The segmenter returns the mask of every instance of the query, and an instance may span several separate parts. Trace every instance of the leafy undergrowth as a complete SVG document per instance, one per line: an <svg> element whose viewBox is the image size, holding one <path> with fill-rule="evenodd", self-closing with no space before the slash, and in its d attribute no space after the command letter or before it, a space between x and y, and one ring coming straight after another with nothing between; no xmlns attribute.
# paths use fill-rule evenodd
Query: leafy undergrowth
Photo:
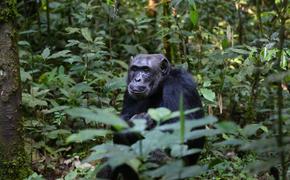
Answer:
<svg viewBox="0 0 290 180"><path fill-rule="evenodd" d="M155 6L156 17L148 15L146 1L126 1L122 0L110 1L68 0L64 1L49 0L49 9L44 1L36 6L25 6L25 1L19 1L20 12L27 12L19 16L18 21L21 27L18 44L21 69L23 113L26 149L30 152L32 164L35 173L27 179L94 179L98 170L107 163L113 166L127 162L145 179L160 177L164 179L178 179L182 177L196 179L270 179L269 169L274 166L282 173L289 176L290 128L290 102L289 85L290 81L289 62L289 39L281 35L283 17L287 9L281 1L270 2L262 0L261 4L250 1L229 1L211 0L207 1L177 0L172 1L166 6L167 1L161 1ZM145 130L144 121L140 120L130 130L138 131L146 138L131 146L118 146L111 143L112 136L111 125L120 131L129 127L117 117L121 109L126 83L126 73L131 56L141 53L159 53L164 52L175 66L185 68L195 77L207 117L199 121L186 121L186 128L180 128L178 123L171 126L173 133L169 134L161 130L166 127L158 126L150 131ZM179 158L186 153L195 153L202 150L190 152L182 142L187 138L195 138L204 136L208 139L198 164L192 167L184 167ZM149 110L150 117L158 122L168 119L172 115L179 117L179 112L170 112L162 108ZM156 165L149 162L151 152L157 149L163 150L168 148L172 151L166 154L165 162ZM205 131L189 132L188 126L200 126L207 125ZM290 21L286 21L284 27L288 26ZM108 160L102 161L105 156Z"/></svg>

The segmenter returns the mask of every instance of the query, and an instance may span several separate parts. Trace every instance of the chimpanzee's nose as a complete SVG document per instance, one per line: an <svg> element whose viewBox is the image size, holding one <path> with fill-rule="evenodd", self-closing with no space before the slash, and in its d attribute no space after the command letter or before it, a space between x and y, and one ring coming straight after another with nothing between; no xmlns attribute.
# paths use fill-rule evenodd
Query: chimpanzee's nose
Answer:
<svg viewBox="0 0 290 180"><path fill-rule="evenodd" d="M136 82L140 82L141 80L141 78L138 78L138 77L133 80Z"/></svg>

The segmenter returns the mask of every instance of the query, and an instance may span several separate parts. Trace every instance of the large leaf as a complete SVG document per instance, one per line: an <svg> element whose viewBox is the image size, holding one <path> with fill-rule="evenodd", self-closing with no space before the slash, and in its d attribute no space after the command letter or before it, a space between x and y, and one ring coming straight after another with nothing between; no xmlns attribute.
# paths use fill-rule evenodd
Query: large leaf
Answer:
<svg viewBox="0 0 290 180"><path fill-rule="evenodd" d="M47 133L46 132L46 136L51 139L55 139L59 137L60 136L69 136L67 135L71 134L71 132L65 129L59 129L51 131Z"/></svg>
<svg viewBox="0 0 290 180"><path fill-rule="evenodd" d="M142 151L143 155L145 155L157 149L163 149L170 146L175 143L176 144L180 142L180 140L178 134L168 133L162 132L158 130L152 130L145 134L143 140L137 142L133 145L132 146L135 151L138 152ZM142 149L139 148L143 147L142 148Z"/></svg>
<svg viewBox="0 0 290 180"><path fill-rule="evenodd" d="M47 59L49 57L50 53L50 49L49 48L45 48L42 53L41 56L44 58L42 59Z"/></svg>
<svg viewBox="0 0 290 180"><path fill-rule="evenodd" d="M206 137L215 136L222 133L220 130L216 129L204 129L200 130L195 130L186 134L186 139L189 140L197 139L201 137Z"/></svg>
<svg viewBox="0 0 290 180"><path fill-rule="evenodd" d="M30 73L25 71L23 68L20 68L20 72L21 76L19 77L21 77L21 81L24 82L28 80L32 80L32 77Z"/></svg>
<svg viewBox="0 0 290 180"><path fill-rule="evenodd" d="M112 91L118 89L125 89L126 85L126 81L123 77L121 78L115 78L111 80L109 80L106 84L105 89L107 92Z"/></svg>
<svg viewBox="0 0 290 180"><path fill-rule="evenodd" d="M67 57L68 55L68 53L72 52L69 50L63 50L58 52L53 54L46 59L55 59L61 57Z"/></svg>
<svg viewBox="0 0 290 180"><path fill-rule="evenodd" d="M71 34L79 32L79 28L67 27L65 30L69 33L67 34Z"/></svg>
<svg viewBox="0 0 290 180"><path fill-rule="evenodd" d="M109 130L97 129L85 129L87 130L82 130L77 133L78 134L73 134L68 137L66 141L69 143L72 142L81 142L89 140L91 140L96 137L100 136L104 137L105 136L110 132Z"/></svg>
<svg viewBox="0 0 290 180"><path fill-rule="evenodd" d="M218 127L217 128L226 133L237 134L238 134L240 128L239 127L236 123L228 121L222 121L224 122L220 122L214 126Z"/></svg>
<svg viewBox="0 0 290 180"><path fill-rule="evenodd" d="M198 22L198 12L195 6L191 8L190 7L190 12L189 13L190 19L193 25L196 26Z"/></svg>
<svg viewBox="0 0 290 180"><path fill-rule="evenodd" d="M217 118L213 116L208 116L198 120L190 120L185 121L185 127L187 131L190 131L191 129L207 125L211 124L215 124L213 123L217 122ZM175 123L166 124L158 127L156 128L163 131L166 130L170 130L170 129L174 130L178 130L180 129L179 122L175 122Z"/></svg>
<svg viewBox="0 0 290 180"><path fill-rule="evenodd" d="M162 107L154 109L150 109L149 108L148 113L152 119L156 120L157 121L163 121L161 120L165 119L171 115L171 111L169 109Z"/></svg>
<svg viewBox="0 0 290 180"><path fill-rule="evenodd" d="M262 125L258 124L249 124L247 125L242 129L242 133L247 136L250 136L256 134L257 130L260 129L264 128L265 129L266 127Z"/></svg>
<svg viewBox="0 0 290 180"><path fill-rule="evenodd" d="M45 114L47 114L55 112L62 111L69 108L69 106L58 106L54 107L51 109L47 110L43 110L41 111Z"/></svg>
<svg viewBox="0 0 290 180"><path fill-rule="evenodd" d="M204 98L210 101L215 102L215 94L212 90L205 88L201 88L200 90L202 95L203 95Z"/></svg>
<svg viewBox="0 0 290 180"><path fill-rule="evenodd" d="M46 101L38 98L34 97L27 93L22 93L22 98L23 104L27 105L29 107L33 108L37 106L46 106L48 105Z"/></svg>
<svg viewBox="0 0 290 180"><path fill-rule="evenodd" d="M231 48L230 50L238 54L247 55L251 52L248 51L243 49Z"/></svg>
<svg viewBox="0 0 290 180"><path fill-rule="evenodd" d="M91 31L87 28L82 28L81 31L82 36L88 41L90 42L94 42L93 41L91 34Z"/></svg>
<svg viewBox="0 0 290 180"><path fill-rule="evenodd" d="M118 117L113 114L103 110L97 110L97 112L87 108L74 108L66 110L66 113L75 118L85 118L87 123L91 122L102 123L110 125L118 126L123 127L128 127L128 125L122 120Z"/></svg>

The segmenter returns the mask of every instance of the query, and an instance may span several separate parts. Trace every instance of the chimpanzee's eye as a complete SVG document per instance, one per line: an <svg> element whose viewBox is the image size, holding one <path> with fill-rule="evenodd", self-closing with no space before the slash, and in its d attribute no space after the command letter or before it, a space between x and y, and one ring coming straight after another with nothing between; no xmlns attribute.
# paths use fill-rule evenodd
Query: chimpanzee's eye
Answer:
<svg viewBox="0 0 290 180"><path fill-rule="evenodd" d="M135 66L133 66L129 69L132 71L137 71L137 67Z"/></svg>
<svg viewBox="0 0 290 180"><path fill-rule="evenodd" d="M150 72L150 68L148 67L144 67L143 70L145 72Z"/></svg>

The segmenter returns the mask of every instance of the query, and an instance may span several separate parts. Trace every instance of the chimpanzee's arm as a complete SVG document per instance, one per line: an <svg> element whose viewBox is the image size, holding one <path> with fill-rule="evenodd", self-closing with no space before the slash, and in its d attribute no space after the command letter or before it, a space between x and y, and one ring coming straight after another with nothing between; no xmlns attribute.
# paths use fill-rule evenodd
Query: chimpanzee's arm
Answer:
<svg viewBox="0 0 290 180"><path fill-rule="evenodd" d="M183 96L184 109L187 110L189 109L200 108L199 110L193 113L187 115L186 118L190 120L198 119L203 118L204 114L200 97L196 88L196 85L190 75L184 71L178 70L173 70L169 76L164 83L163 90L163 101L161 106L165 107L173 111L179 110L179 101L181 93ZM190 149L193 148L197 148L202 149L204 145L205 139L204 137L201 138L187 141L186 143ZM199 153L193 154L182 157L186 165L191 165L196 164L199 156ZM179 119L177 118L167 122L166 123L176 122ZM203 126L199 128L204 128Z"/></svg>

